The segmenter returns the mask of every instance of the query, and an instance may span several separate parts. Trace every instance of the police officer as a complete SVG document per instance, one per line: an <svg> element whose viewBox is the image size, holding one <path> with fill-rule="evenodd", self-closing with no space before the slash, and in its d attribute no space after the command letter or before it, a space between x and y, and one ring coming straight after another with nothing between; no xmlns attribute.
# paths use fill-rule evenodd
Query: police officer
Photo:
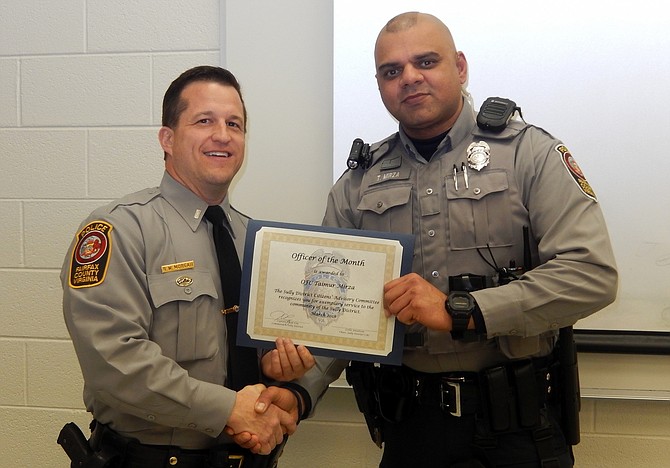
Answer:
<svg viewBox="0 0 670 468"><path fill-rule="evenodd" d="M243 164L247 116L238 81L229 71L217 67L199 66L186 71L169 86L163 102L163 124L158 135L165 157L165 173L159 187L136 192L93 211L78 230L62 269L64 317L84 375L84 401L95 420L90 444L97 460L122 467L272 466L268 454L295 430L300 408L308 412L309 404L299 390L265 386L256 381L236 391L227 387L228 338L223 314L224 298L210 220L203 219L208 206L221 207L225 215L224 224L233 239L237 252L242 252L248 218L229 206L228 186ZM236 445L228 434L245 433L253 435L251 447L258 457ZM266 413L255 413L254 404L261 391L266 391L270 404ZM252 365L258 370L258 358L254 352Z"/></svg>
<svg viewBox="0 0 670 468"><path fill-rule="evenodd" d="M370 230L409 233L415 236L413 272L384 285L385 312L408 326L402 368L370 368L354 363L346 371L370 427L372 437L384 447L380 467L504 466L509 467L572 467L572 453L561 428L561 371L553 354L559 331L613 302L617 287L617 272L608 234L595 194L564 144L540 128L513 119L500 122L475 113L467 91L468 65L465 55L456 49L449 29L434 16L410 11L391 19L378 35L374 54L378 87L385 107L399 122L399 132L370 147L335 184L329 195L323 225ZM347 362L317 358L317 366L302 379L315 401L327 384L339 376ZM511 101L497 100L491 115L509 115L516 107ZM575 388L563 388L569 398L577 398Z"/></svg>

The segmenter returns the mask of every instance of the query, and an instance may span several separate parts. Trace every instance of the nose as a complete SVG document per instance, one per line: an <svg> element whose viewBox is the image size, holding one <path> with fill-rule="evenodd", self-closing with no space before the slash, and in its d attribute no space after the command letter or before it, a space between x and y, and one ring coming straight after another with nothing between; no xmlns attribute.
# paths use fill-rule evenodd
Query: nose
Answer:
<svg viewBox="0 0 670 468"><path fill-rule="evenodd" d="M231 140L230 129L225 122L215 126L212 135L212 139L216 141L223 142L227 142Z"/></svg>
<svg viewBox="0 0 670 468"><path fill-rule="evenodd" d="M419 83L423 81L423 75L419 69L418 70L414 65L409 64L403 68L402 75L402 85L407 86Z"/></svg>

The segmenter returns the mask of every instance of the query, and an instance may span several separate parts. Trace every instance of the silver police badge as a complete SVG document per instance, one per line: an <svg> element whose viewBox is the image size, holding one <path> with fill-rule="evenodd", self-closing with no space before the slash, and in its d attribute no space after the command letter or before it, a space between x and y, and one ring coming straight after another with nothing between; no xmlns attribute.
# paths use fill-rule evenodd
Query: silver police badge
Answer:
<svg viewBox="0 0 670 468"><path fill-rule="evenodd" d="M305 278L303 282L303 308L309 318L321 329L339 318L344 312L345 301L347 294L347 287L350 274L348 266L341 261L345 258L338 252L329 252L319 249L312 254L312 260L307 263L305 269Z"/></svg>
<svg viewBox="0 0 670 468"><path fill-rule="evenodd" d="M469 145L467 149L467 155L468 167L473 169L479 171L488 165L490 161L490 148L488 144L482 140L478 142L474 142Z"/></svg>

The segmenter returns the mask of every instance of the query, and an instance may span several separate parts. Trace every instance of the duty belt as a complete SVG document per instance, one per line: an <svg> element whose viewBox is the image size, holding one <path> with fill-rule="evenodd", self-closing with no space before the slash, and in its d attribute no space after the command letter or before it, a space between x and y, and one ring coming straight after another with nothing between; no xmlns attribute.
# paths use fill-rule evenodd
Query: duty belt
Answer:
<svg viewBox="0 0 670 468"><path fill-rule="evenodd" d="M427 406L438 406L445 412L453 416L458 417L477 413L480 409L481 397L476 373L457 373L433 374L413 372L413 376L415 383L415 394L419 404Z"/></svg>
<svg viewBox="0 0 670 468"><path fill-rule="evenodd" d="M124 461L133 461L147 468L160 468L174 466L178 468L202 468L206 467L227 468L241 468L246 467L245 458L250 458L249 454L244 454L242 449L234 444L222 445L207 449L198 450L184 449L174 446L142 444L133 439L125 438L102 424L97 423L92 435L91 442L93 450L111 448L116 450Z"/></svg>
<svg viewBox="0 0 670 468"><path fill-rule="evenodd" d="M531 359L507 363L477 372L422 373L403 366L403 371L411 380L416 400L419 405L440 407L443 411L455 417L485 412L494 413L499 410L500 405L507 406L510 398L520 402L519 410L523 412L523 403L529 404L535 408L539 408L552 399L557 389L557 365L550 355L544 358Z"/></svg>

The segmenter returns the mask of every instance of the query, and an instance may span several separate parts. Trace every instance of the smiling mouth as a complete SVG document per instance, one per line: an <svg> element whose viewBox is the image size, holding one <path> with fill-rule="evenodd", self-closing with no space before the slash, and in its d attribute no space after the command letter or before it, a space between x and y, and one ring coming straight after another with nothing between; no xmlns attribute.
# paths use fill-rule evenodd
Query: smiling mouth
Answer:
<svg viewBox="0 0 670 468"><path fill-rule="evenodd" d="M223 152L212 151L208 152L203 153L207 156L213 157L228 158L232 156L232 154L228 152Z"/></svg>

